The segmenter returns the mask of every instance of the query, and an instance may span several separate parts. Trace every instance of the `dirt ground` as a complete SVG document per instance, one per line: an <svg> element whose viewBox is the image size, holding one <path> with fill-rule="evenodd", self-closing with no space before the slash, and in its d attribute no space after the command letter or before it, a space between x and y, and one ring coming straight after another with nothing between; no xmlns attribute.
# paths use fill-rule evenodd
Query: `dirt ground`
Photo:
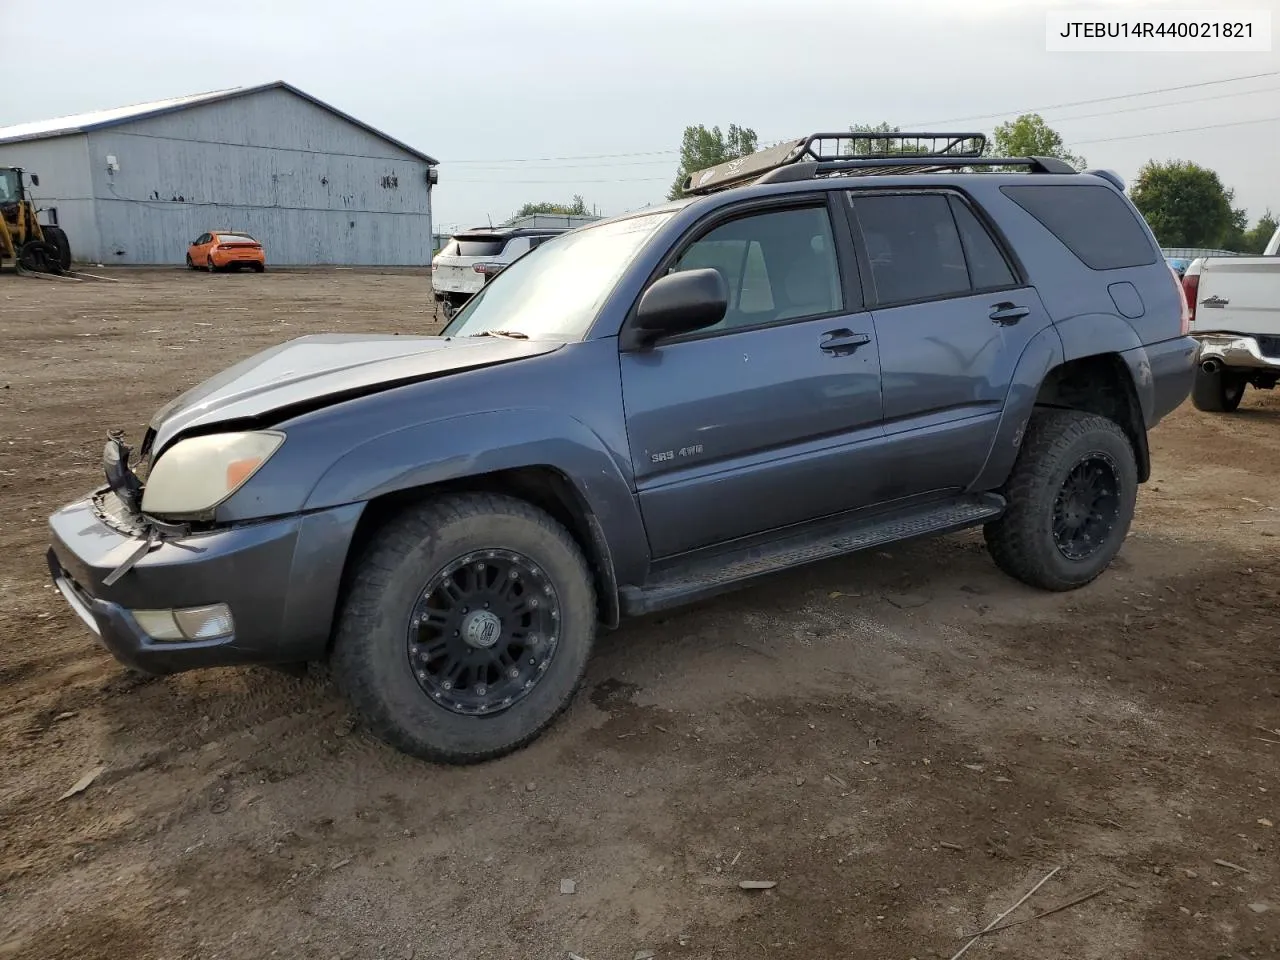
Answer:
<svg viewBox="0 0 1280 960"><path fill-rule="evenodd" d="M1008 920L1020 920L1102 889L1085 902L984 938L966 957L1071 958L1248 958L1280 955L1280 539L1280 398L1251 391L1238 415L1210 417L1185 406L1153 432L1154 480L1142 491L1135 528L1115 567L1092 587L1069 595L1038 594L999 575L974 532L821 564L727 598L632 624L602 638L581 695L550 733L520 754L475 768L435 768L395 754L361 732L321 671L301 679L264 669L228 669L146 681L130 678L91 639L46 580L46 515L95 484L107 429L121 426L135 439L154 408L236 359L304 332L432 330L426 276L351 272L213 276L157 271L115 274L122 284L52 283L0 275L0 781L0 958L566 958L632 960L650 950L659 958L947 958L1054 868L1062 869ZM82 794L59 799L88 769L106 768ZM773 890L743 891L740 880L774 880Z"/></svg>

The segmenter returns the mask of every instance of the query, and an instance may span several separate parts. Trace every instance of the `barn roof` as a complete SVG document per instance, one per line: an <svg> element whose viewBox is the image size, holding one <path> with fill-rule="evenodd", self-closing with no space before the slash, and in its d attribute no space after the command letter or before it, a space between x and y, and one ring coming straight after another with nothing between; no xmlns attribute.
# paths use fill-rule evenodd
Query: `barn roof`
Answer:
<svg viewBox="0 0 1280 960"><path fill-rule="evenodd" d="M45 120L0 127L0 144L43 139L82 133L176 112L194 106L229 100L275 89L283 89L374 135L432 165L438 164L437 160L283 81L276 81L259 85L226 89Z"/></svg>

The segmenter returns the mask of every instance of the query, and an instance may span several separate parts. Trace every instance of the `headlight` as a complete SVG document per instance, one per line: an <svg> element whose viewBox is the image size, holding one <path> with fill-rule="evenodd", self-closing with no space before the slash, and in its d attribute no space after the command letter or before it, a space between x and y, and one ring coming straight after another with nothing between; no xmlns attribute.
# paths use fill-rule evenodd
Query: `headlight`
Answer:
<svg viewBox="0 0 1280 960"><path fill-rule="evenodd" d="M284 434L272 432L239 432L205 435L180 441L161 455L152 466L145 485L141 505L143 512L161 516L172 515L183 516L207 513L224 501L252 477L284 442Z"/></svg>

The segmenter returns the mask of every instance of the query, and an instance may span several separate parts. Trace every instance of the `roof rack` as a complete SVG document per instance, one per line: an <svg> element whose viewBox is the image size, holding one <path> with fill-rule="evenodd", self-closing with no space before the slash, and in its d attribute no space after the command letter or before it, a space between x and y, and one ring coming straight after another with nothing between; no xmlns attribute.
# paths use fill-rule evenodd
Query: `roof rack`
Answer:
<svg viewBox="0 0 1280 960"><path fill-rule="evenodd" d="M817 133L689 174L681 186L685 194L704 195L752 183L771 183L807 180L825 176L937 172L942 170L987 167L1024 167L1033 173L1076 173L1067 162L1049 157L995 158L984 156L988 141L983 133L841 133Z"/></svg>

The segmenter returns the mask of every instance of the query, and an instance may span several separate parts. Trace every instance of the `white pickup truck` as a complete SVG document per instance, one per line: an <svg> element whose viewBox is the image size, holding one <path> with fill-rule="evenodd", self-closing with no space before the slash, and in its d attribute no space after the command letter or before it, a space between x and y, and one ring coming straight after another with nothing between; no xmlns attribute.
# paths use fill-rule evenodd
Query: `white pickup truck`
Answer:
<svg viewBox="0 0 1280 960"><path fill-rule="evenodd" d="M1199 341L1197 374L1192 394L1193 404L1202 411L1231 412L1237 409L1248 385L1258 389L1274 389L1280 377L1280 228L1269 242L1262 256L1216 256L1197 258L1187 267L1182 280L1191 315L1191 334Z"/></svg>

